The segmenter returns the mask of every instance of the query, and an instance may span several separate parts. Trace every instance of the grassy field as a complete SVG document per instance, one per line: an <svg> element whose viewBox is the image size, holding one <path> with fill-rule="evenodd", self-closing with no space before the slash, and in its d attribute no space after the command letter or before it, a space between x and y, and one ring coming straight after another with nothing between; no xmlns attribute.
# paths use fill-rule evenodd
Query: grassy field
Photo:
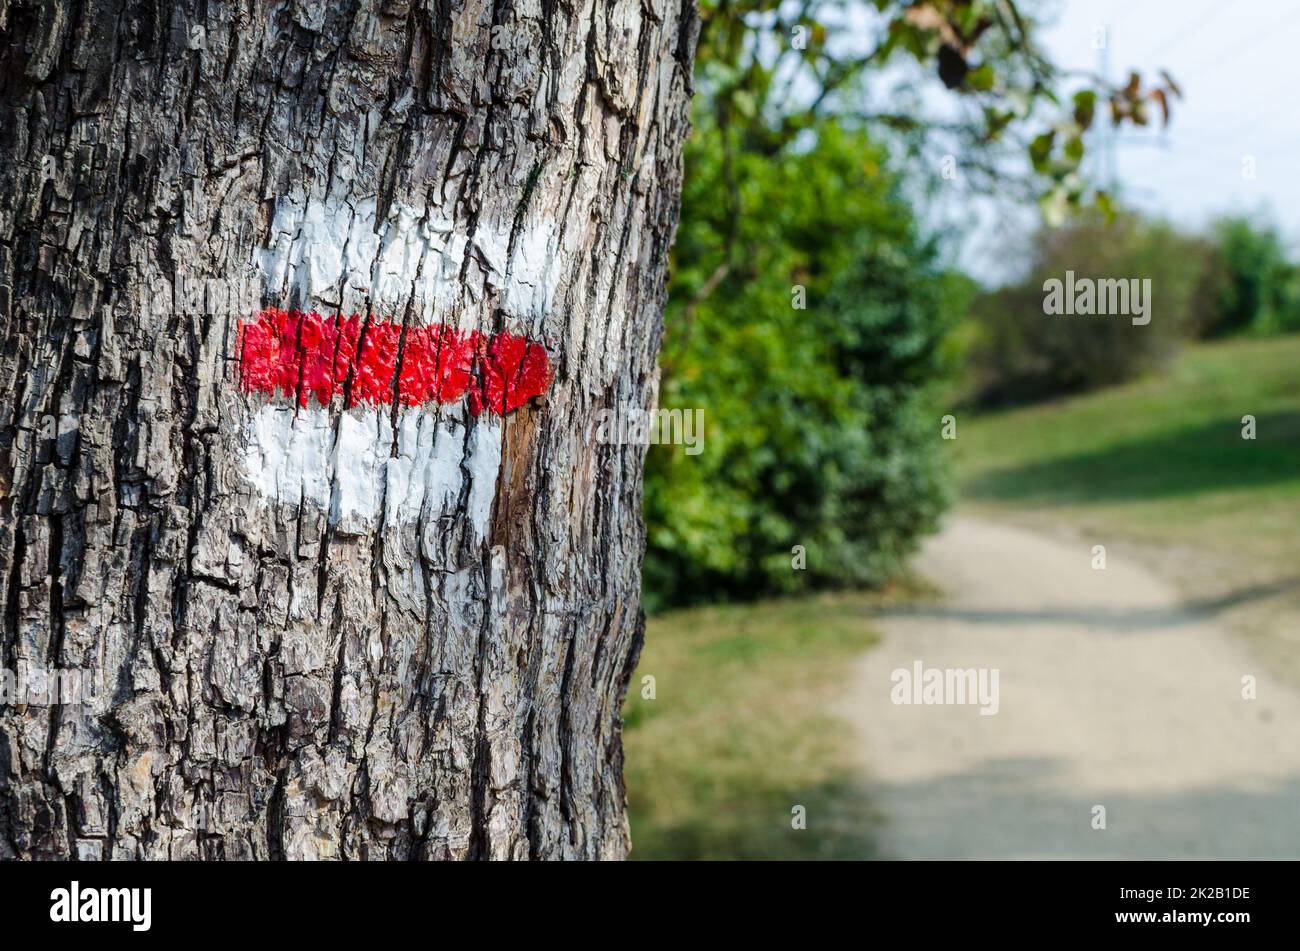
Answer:
<svg viewBox="0 0 1300 951"><path fill-rule="evenodd" d="M833 720L827 705L848 677L849 664L876 641L868 613L881 599L864 595L845 595L675 612L650 619L644 650L626 704L626 769L634 858L720 859L868 857L870 808L853 787L851 733ZM807 829L792 829L792 806L806 807ZM655 700L642 699L642 677L654 676Z"/></svg>
<svg viewBox="0 0 1300 951"><path fill-rule="evenodd" d="M962 506L1053 531L1072 531L1148 560L1200 604L1251 635L1274 658L1300 658L1300 336L1192 345L1165 375L1077 398L960 420L955 459ZM645 649L626 704L626 770L635 858L774 858L869 857L875 816L855 785L852 733L832 720L827 706L846 681L849 664L876 640L869 619L881 596L848 595L676 612L651 619ZM807 808L808 829L791 829L793 805ZM1244 415L1256 417L1257 439L1241 439ZM642 676L655 677L656 699L641 698Z"/></svg>
<svg viewBox="0 0 1300 951"><path fill-rule="evenodd" d="M1034 525L1069 526L1096 542L1126 545L1209 610L1232 612L1229 620L1270 646L1299 675L1300 619L1300 335L1191 345L1166 374L1088 395L969 419L960 429L954 446L962 505ZM1242 416L1255 416L1257 439L1242 439Z"/></svg>
<svg viewBox="0 0 1300 951"><path fill-rule="evenodd" d="M956 449L962 501L984 506L1088 516L1094 524L1122 527L1128 534L1162 542L1207 543L1253 555L1300 555L1300 533L1296 532L1300 489L1300 336L1192 346L1166 375L1080 397L977 418L960 431ZM1257 439L1242 439L1242 416L1255 416Z"/></svg>

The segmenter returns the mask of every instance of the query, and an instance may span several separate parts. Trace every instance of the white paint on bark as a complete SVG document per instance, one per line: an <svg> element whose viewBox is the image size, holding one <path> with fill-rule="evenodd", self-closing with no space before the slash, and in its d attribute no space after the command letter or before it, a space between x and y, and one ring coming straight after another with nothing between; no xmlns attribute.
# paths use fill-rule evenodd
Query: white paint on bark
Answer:
<svg viewBox="0 0 1300 951"><path fill-rule="evenodd" d="M535 318L546 314L551 309L558 277L558 261L556 228L553 223L544 221L526 228L517 236L512 254L510 247L510 232L480 227L473 241L489 265L488 281L502 296L502 306L508 315L518 318Z"/></svg>
<svg viewBox="0 0 1300 951"><path fill-rule="evenodd" d="M374 307L394 309L411 299L422 305L449 309L458 299L460 288L457 278L466 240L454 232L450 221L440 220L396 202L376 227L376 202L372 197L353 203L285 196L278 200L267 246L255 250L253 263L265 281L268 294L297 292L300 307L341 303L347 291L369 296Z"/></svg>
<svg viewBox="0 0 1300 951"><path fill-rule="evenodd" d="M474 282L460 280L468 242L449 219L395 201L376 226L376 202L372 197L354 203L286 196L278 200L267 245L255 250L253 263L270 295L297 293L298 306L337 305L352 295L367 295L377 310L393 313L412 300L419 308L449 313L466 293L475 301L479 299ZM557 232L554 223L542 219L519 231L511 251L512 225L507 221L498 226L480 222L472 238L478 260L486 264L486 283L500 295L499 305L511 318L537 318L550 311L559 278Z"/></svg>
<svg viewBox="0 0 1300 951"><path fill-rule="evenodd" d="M376 523L383 509L384 491L386 484L386 466L393 441L392 427L388 415L370 408L340 412L331 457L332 468L331 477L332 491L329 500L329 513L332 522L344 529L368 527ZM306 413L318 412L309 407Z"/></svg>
<svg viewBox="0 0 1300 951"><path fill-rule="evenodd" d="M481 541L486 535L502 454L502 418L486 415L479 418L479 422L470 433L467 466L470 476L468 513L476 541Z"/></svg>
<svg viewBox="0 0 1300 951"><path fill-rule="evenodd" d="M468 477L468 517L476 541L485 538L501 460L502 421L496 417L468 418L464 406L400 408L395 432L388 411L365 406L338 412L314 405L299 409L268 403L258 408L248 423L244 475L266 499L291 506L311 505L329 513L330 521L345 531L367 530L381 524L391 527L423 520L433 522L456 509Z"/></svg>
<svg viewBox="0 0 1300 951"><path fill-rule="evenodd" d="M461 464L465 435L460 417L446 418L431 411L408 411L402 413L399 419L398 455L388 460L385 515L386 526L413 522L423 516L435 520L441 513L454 509L463 483Z"/></svg>

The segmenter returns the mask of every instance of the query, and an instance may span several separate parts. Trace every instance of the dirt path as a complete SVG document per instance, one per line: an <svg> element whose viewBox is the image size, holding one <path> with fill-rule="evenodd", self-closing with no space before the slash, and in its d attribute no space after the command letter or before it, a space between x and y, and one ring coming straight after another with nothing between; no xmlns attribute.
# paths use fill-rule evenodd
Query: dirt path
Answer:
<svg viewBox="0 0 1300 951"><path fill-rule="evenodd" d="M882 855L900 858L1292 858L1300 856L1300 695L1270 679L1255 659L1212 620L1186 610L1174 590L1111 546L1105 571L1091 568L1091 550L988 521L956 516L923 551L917 567L945 593L935 603L887 612L881 619L882 644L863 658L846 711L860 731L868 793L883 815L879 836ZM999 711L984 717L974 705L897 705L891 702L892 672L920 660L926 668L998 668ZM1242 676L1256 676L1258 700L1242 699ZM1105 806L1106 829L1092 829L1095 805Z"/></svg>

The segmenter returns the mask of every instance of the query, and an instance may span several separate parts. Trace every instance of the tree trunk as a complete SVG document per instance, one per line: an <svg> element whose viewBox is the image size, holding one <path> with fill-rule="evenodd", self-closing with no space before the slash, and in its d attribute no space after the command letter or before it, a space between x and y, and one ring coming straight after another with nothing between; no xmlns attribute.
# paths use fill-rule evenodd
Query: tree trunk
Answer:
<svg viewBox="0 0 1300 951"><path fill-rule="evenodd" d="M641 446L598 444L592 426L600 409L653 403L667 263L675 226L696 24L691 0L529 0L498 4L421 0L156 4L142 0L0 0L0 598L8 701L0 710L0 858L621 858L628 850L619 707L640 649Z"/></svg>

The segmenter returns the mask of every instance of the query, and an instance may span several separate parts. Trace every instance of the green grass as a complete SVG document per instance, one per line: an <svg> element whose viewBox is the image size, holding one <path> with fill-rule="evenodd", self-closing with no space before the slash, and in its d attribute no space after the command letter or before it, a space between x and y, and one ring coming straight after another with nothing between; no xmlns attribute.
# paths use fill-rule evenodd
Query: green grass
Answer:
<svg viewBox="0 0 1300 951"><path fill-rule="evenodd" d="M876 640L869 620L880 596L847 595L677 612L650 619L645 648L626 703L626 768L634 858L831 858L872 856L871 830L878 821L857 788L852 733L831 717L828 700L846 688L850 664ZM960 421L954 449L963 505L1021 518L1078 524L1093 533L1151 543L1165 553L1187 545L1183 568L1196 583L1239 583L1219 576L1223 555L1253 578L1291 578L1300 567L1300 336L1192 345L1167 374L1094 394ZM1250 413L1257 419L1258 439L1241 439L1241 417ZM791 806L807 808L808 829L791 829ZM656 699L639 695L644 675L655 676Z"/></svg>
<svg viewBox="0 0 1300 951"><path fill-rule="evenodd" d="M973 418L960 429L954 446L962 500L974 507L1044 513L1151 543L1189 545L1300 568L1300 533L1296 530L1300 505L1300 336L1191 345L1168 373L1094 394ZM1241 439L1243 415L1257 418L1257 439Z"/></svg>
<svg viewBox="0 0 1300 951"><path fill-rule="evenodd" d="M827 704L846 686L852 662L877 640L868 617L879 596L845 595L673 612L649 620L645 648L631 686L625 712L626 773L635 859L778 859L868 857L871 810L855 788L852 732L832 717ZM799 804L807 810L807 829L793 830L791 809ZM655 677L655 700L642 699L643 676Z"/></svg>

